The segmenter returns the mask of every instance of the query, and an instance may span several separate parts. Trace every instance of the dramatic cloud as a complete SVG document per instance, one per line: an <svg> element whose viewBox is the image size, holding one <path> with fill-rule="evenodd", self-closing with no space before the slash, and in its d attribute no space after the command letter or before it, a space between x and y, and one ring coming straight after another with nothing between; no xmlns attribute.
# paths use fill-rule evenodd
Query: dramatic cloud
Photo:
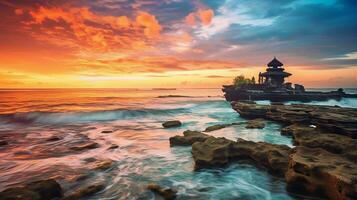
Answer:
<svg viewBox="0 0 357 200"><path fill-rule="evenodd" d="M113 82L104 81L127 80L127 86L139 86L144 82L149 85L149 80L155 82L154 86L164 82L155 79L165 80L174 85L174 81L164 79L168 77L186 77L182 74L189 72L191 81L178 80L176 84L180 86L194 83L219 87L236 74L232 70L236 68L248 76L256 75L272 57L276 56L284 62L288 71L293 73L292 80L313 86L326 85L329 81L340 85L355 86L352 80L356 80L357 60L356 54L357 50L357 2L349 0L318 0L314 1L298 0L196 0L192 1L172 0L104 0L55 0L18 1L2 0L0 4L0 16L2 20L0 27L0 75L2 79L0 87L40 86L36 83L47 83L51 86L62 86L65 82L67 87L73 86L84 87L96 80L101 82L100 87L111 86ZM324 78L316 78L323 73ZM204 84L202 79L210 83ZM339 77L346 77L345 81Z"/></svg>

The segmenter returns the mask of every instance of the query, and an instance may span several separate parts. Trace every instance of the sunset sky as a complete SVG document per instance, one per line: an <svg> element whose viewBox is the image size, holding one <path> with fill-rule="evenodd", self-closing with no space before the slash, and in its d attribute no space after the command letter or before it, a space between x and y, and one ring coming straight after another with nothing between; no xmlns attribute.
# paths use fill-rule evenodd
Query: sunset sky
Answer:
<svg viewBox="0 0 357 200"><path fill-rule="evenodd" d="M275 56L284 63L287 71L293 74L287 81L303 84L308 87L357 87L357 1L352 0L168 0L38 0L0 0L0 88L105 88L109 87L122 88L146 87L220 88L222 84L229 84L234 76L243 74L249 77L254 76L265 69L266 64Z"/></svg>

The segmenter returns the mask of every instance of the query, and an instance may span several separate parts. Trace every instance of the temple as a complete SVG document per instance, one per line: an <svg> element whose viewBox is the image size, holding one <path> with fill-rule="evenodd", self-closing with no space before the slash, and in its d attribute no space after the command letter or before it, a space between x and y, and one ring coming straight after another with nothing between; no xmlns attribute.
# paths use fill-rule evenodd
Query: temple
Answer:
<svg viewBox="0 0 357 200"><path fill-rule="evenodd" d="M227 101L248 100L260 100L283 101L290 101L294 100L303 101L322 100L333 99L340 99L343 97L349 97L356 98L357 95L350 94L346 94L341 88L336 91L325 92L321 92L305 91L305 86L298 84L294 84L293 88L291 82L285 82L285 79L293 74L284 71L286 70L282 67L285 65L275 57L267 64L266 71L262 73L260 72L258 76L258 82L257 84L252 81L251 82L238 85L224 85L222 90Z"/></svg>
<svg viewBox="0 0 357 200"><path fill-rule="evenodd" d="M259 79L258 83L260 84L264 84L269 85L273 87L281 87L284 83L284 79L287 77L291 76L292 74L283 71L286 70L282 67L283 65L275 56L274 59L267 64L268 67L264 73L259 73Z"/></svg>

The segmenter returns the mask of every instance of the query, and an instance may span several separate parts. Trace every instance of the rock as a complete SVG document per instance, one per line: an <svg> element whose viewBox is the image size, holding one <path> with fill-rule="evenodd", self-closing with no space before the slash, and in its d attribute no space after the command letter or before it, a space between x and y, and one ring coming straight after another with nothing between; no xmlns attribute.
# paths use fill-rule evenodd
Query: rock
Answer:
<svg viewBox="0 0 357 200"><path fill-rule="evenodd" d="M177 120L172 120L174 121L167 121L162 124L163 127L166 128L178 127L182 125L182 123L181 122Z"/></svg>
<svg viewBox="0 0 357 200"><path fill-rule="evenodd" d="M60 185L53 179L49 179L47 180L43 180L30 183L23 187L20 187L10 188L0 192L0 199L5 200L45 200L56 199L62 197L62 189Z"/></svg>
<svg viewBox="0 0 357 200"><path fill-rule="evenodd" d="M297 124L291 124L293 125L286 126L281 129L281 135L290 136L294 135L293 134L294 129L298 128L299 127L301 126Z"/></svg>
<svg viewBox="0 0 357 200"><path fill-rule="evenodd" d="M99 144L95 142L89 142L76 146L71 147L70 149L76 151L80 151L90 149L98 148L99 146Z"/></svg>
<svg viewBox="0 0 357 200"><path fill-rule="evenodd" d="M101 131L101 133L113 133L113 131L111 130L103 130L105 131Z"/></svg>
<svg viewBox="0 0 357 200"><path fill-rule="evenodd" d="M159 195L165 200L172 200L176 199L177 193L177 191L170 188L164 188L164 189L160 186L156 184L149 184L148 186L147 184L147 189L150 190L155 193Z"/></svg>
<svg viewBox="0 0 357 200"><path fill-rule="evenodd" d="M196 142L200 141L204 141L208 138L210 137L210 136L197 131L193 131L187 130L183 132L183 135L185 136L178 136L170 137L170 146L181 145L179 146L191 145Z"/></svg>
<svg viewBox="0 0 357 200"><path fill-rule="evenodd" d="M253 103L240 102L242 101L233 103L232 104L233 109L237 111L242 117L253 118L262 118L266 117L269 106L267 105L260 105Z"/></svg>
<svg viewBox="0 0 357 200"><path fill-rule="evenodd" d="M204 132L209 132L221 129L235 125L240 125L245 122L235 122L237 123L225 124L219 124L210 126L206 128Z"/></svg>
<svg viewBox="0 0 357 200"><path fill-rule="evenodd" d="M257 119L253 120L249 120L246 126L247 129L261 129L265 127L265 122L261 119Z"/></svg>
<svg viewBox="0 0 357 200"><path fill-rule="evenodd" d="M93 195L102 190L106 187L105 186L103 183L96 183L92 185L88 185L84 187L78 189L68 195L63 199L65 200L75 200L83 198L88 196Z"/></svg>
<svg viewBox="0 0 357 200"><path fill-rule="evenodd" d="M357 160L357 141L347 136L335 134L327 133L315 128L300 126L294 126L293 133L293 137L294 145L307 147L312 148L321 148L327 151L335 154L339 154L344 157L353 161Z"/></svg>
<svg viewBox="0 0 357 200"><path fill-rule="evenodd" d="M356 185L357 181L357 168L356 161L351 161L340 156L329 152L320 148L310 148L301 146L295 148L289 158L289 167L285 176L287 183L287 190L291 192L306 195L311 195L321 197L327 197L328 199L337 200L344 199L342 200L357 199L357 189Z"/></svg>
<svg viewBox="0 0 357 200"><path fill-rule="evenodd" d="M231 156L231 150L234 142L230 140L223 138L217 138L211 137L202 142L197 142L193 143L192 148L192 153L195 163L195 169L198 169L214 167L221 167L227 165L230 160Z"/></svg>
<svg viewBox="0 0 357 200"><path fill-rule="evenodd" d="M209 132L225 128L229 126L228 124L216 124L218 125L213 125L206 128L205 131L205 132Z"/></svg>
<svg viewBox="0 0 357 200"><path fill-rule="evenodd" d="M119 146L115 144L113 144L106 150L111 150L119 148Z"/></svg>
<svg viewBox="0 0 357 200"><path fill-rule="evenodd" d="M237 111L242 117L251 118L258 118L258 117L276 121L281 122L288 125L295 124L312 124L317 126L317 128L323 129L330 132L330 133L346 135L355 139L357 138L357 108L350 108L329 106L309 105L303 104L281 105L263 105L253 104L241 102L233 102L232 105L233 109Z"/></svg>
<svg viewBox="0 0 357 200"><path fill-rule="evenodd" d="M45 140L51 142L62 140L60 139L63 139L57 136L52 136L48 138Z"/></svg>
<svg viewBox="0 0 357 200"><path fill-rule="evenodd" d="M0 140L0 146L3 146L8 145L8 142L4 140Z"/></svg>
<svg viewBox="0 0 357 200"><path fill-rule="evenodd" d="M110 168L111 168L114 163L112 160L101 160L103 161L99 161L96 163L95 164L92 169L95 170L106 170Z"/></svg>
<svg viewBox="0 0 357 200"><path fill-rule="evenodd" d="M93 157L89 157L82 160L88 163L97 161L97 159Z"/></svg>
<svg viewBox="0 0 357 200"><path fill-rule="evenodd" d="M203 142L195 142L192 146L192 153L195 163L195 169L198 169L214 167L221 167L226 165L233 160L249 159L253 161L257 164L267 167L269 171L275 174L282 176L286 172L288 165L288 157L290 150L289 146L271 144L263 142L253 142L240 139L236 142L229 140L225 138L220 138L210 137Z"/></svg>

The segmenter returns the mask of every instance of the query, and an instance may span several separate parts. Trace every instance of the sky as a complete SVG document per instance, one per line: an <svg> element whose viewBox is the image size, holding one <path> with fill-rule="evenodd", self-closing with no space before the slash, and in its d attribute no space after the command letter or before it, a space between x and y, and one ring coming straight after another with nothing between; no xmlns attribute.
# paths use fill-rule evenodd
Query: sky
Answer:
<svg viewBox="0 0 357 200"><path fill-rule="evenodd" d="M93 0L89 1L79 0L0 0L0 88L180 88L219 88L224 84L230 84L235 76L243 74L247 77L257 76L260 71L264 71L268 62L275 56L283 63L286 71L294 74L286 81L303 84L307 87L357 87L357 1L353 0L172 0Z"/></svg>

